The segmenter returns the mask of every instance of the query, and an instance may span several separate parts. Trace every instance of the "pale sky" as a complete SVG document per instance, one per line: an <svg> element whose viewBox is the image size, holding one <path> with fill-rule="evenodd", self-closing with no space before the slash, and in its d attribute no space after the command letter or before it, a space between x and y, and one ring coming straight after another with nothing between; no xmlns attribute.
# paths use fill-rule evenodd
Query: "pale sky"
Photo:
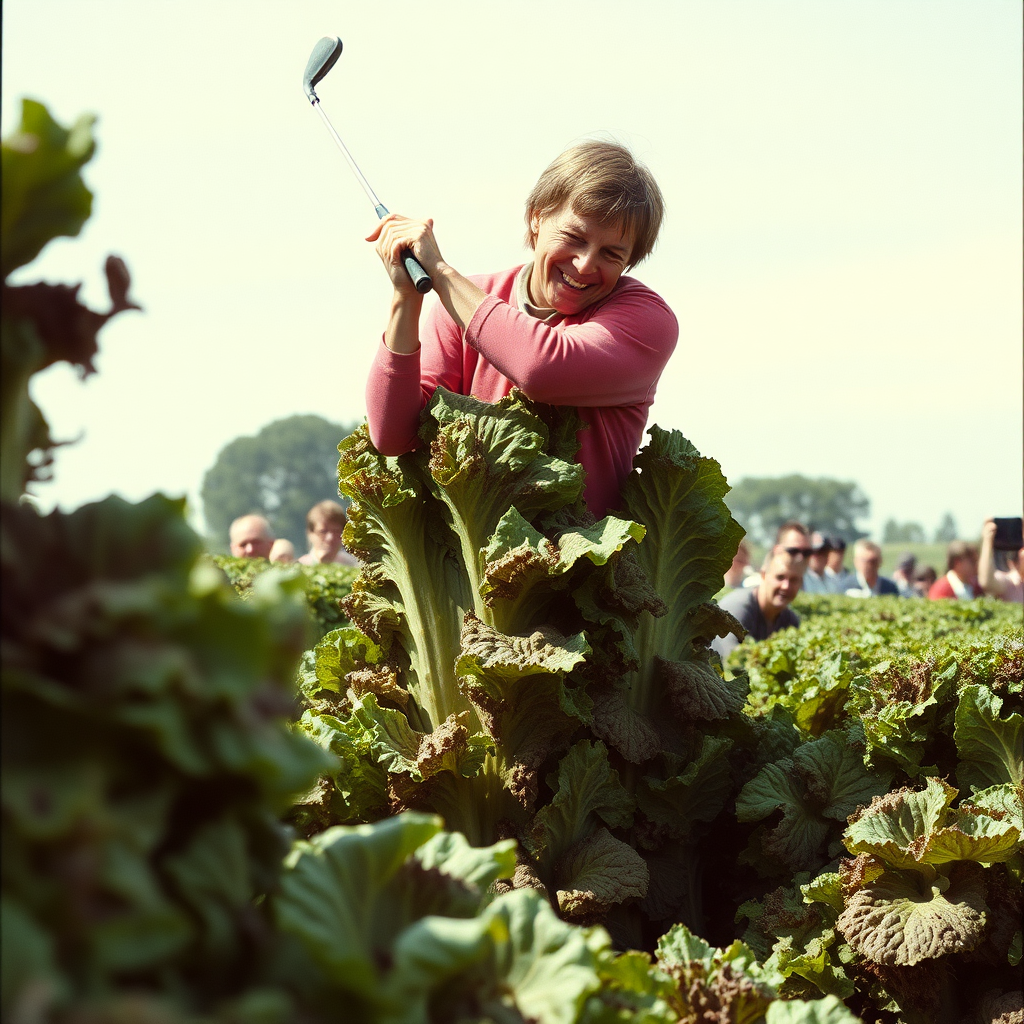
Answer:
<svg viewBox="0 0 1024 1024"><path fill-rule="evenodd" d="M57 454L57 481L38 490L41 505L70 508L114 491L136 501L157 490L198 500L202 477L226 442L296 412L347 422L364 417L363 383L387 313L390 284L365 236L376 222L372 209L301 89L302 72L317 38L339 34L345 52L318 90L323 108L390 209L433 219L446 261L467 275L523 263L523 202L539 173L566 145L595 134L625 142L651 167L666 196L668 216L655 254L632 273L665 296L680 321L680 342L659 386L650 422L680 430L731 479L796 473L856 480L872 501L871 529L891 518L920 521L930 533L948 509L966 536L976 536L986 515L1020 515L1022 451L1022 9L1020 0L641 0L586 3L377 0L360 4L210 0L4 0L2 134L15 129L22 95L40 99L65 126L85 111L97 114L98 154L83 174L95 194L94 215L78 239L57 241L14 280L83 280L85 300L106 308L102 263L108 251L126 258L144 314L121 315L101 333L100 373L83 384L63 366L39 376L35 393L57 437L85 437Z"/></svg>

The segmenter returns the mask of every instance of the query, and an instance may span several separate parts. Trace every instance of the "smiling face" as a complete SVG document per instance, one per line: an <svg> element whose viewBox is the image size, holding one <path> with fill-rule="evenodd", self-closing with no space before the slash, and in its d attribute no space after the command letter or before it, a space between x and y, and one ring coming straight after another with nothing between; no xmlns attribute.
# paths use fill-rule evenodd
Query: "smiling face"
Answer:
<svg viewBox="0 0 1024 1024"><path fill-rule="evenodd" d="M793 558L784 554L777 554L772 557L763 574L762 582L758 590L758 600L762 613L769 622L773 622L778 616L794 599L801 588L806 560Z"/></svg>
<svg viewBox="0 0 1024 1024"><path fill-rule="evenodd" d="M567 206L547 216L531 215L531 229L535 236L534 263L529 285L530 300L537 306L553 308L570 316L607 297L614 288L629 261L632 249L632 241L617 224L578 214Z"/></svg>

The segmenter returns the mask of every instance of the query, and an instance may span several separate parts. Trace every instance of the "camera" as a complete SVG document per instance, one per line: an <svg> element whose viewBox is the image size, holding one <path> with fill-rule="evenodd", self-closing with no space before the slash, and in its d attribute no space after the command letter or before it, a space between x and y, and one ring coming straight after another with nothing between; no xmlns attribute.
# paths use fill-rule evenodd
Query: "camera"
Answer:
<svg viewBox="0 0 1024 1024"><path fill-rule="evenodd" d="M1024 520L1020 517L1010 517L1008 518L994 518L996 529L993 545L996 550L1017 552L1024 544Z"/></svg>

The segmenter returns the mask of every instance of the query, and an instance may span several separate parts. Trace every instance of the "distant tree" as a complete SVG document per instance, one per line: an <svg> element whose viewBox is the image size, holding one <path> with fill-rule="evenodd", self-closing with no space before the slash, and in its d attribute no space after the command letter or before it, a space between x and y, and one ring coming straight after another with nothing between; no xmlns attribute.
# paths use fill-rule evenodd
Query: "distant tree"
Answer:
<svg viewBox="0 0 1024 1024"><path fill-rule="evenodd" d="M337 482L338 443L356 426L333 423L317 415L296 415L267 424L256 435L236 438L222 448L215 463L205 474L201 494L209 540L214 547L227 550L229 524L238 516L251 512L266 515L276 536L290 539L300 552L306 550L305 515L314 504L325 499L339 500Z"/></svg>
<svg viewBox="0 0 1024 1024"><path fill-rule="evenodd" d="M779 478L742 478L725 499L736 519L746 528L754 543L767 544L773 542L778 527L788 519L796 519L817 530L840 535L850 542L865 535L856 522L869 514L870 502L855 482L823 478L813 479L795 474Z"/></svg>
<svg viewBox="0 0 1024 1024"><path fill-rule="evenodd" d="M946 543L958 539L958 529L955 520L950 512L947 511L943 517L936 530L934 536L934 543Z"/></svg>
<svg viewBox="0 0 1024 1024"><path fill-rule="evenodd" d="M924 543L926 539L925 531L922 525L916 522L899 523L894 519L890 518L883 527L882 543Z"/></svg>

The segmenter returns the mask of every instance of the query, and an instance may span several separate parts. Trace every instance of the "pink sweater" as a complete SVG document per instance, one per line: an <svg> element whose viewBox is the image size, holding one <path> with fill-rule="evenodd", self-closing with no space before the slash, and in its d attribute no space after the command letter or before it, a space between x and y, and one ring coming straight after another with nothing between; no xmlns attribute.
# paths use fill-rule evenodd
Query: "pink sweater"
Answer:
<svg viewBox="0 0 1024 1024"><path fill-rule="evenodd" d="M497 274L473 276L471 280L488 293L463 334L439 302L420 329L420 350L410 354L395 354L382 343L372 366L366 392L369 431L374 444L383 454L398 455L416 446L418 417L437 386L489 402L498 401L516 385L532 400L553 405L576 406L588 428L581 431L579 459L587 474L584 496L590 510L599 517L618 506L619 492L642 440L657 381L677 342L677 319L662 298L636 279L622 276L608 298L551 326L515 308L514 285L520 266Z"/></svg>

